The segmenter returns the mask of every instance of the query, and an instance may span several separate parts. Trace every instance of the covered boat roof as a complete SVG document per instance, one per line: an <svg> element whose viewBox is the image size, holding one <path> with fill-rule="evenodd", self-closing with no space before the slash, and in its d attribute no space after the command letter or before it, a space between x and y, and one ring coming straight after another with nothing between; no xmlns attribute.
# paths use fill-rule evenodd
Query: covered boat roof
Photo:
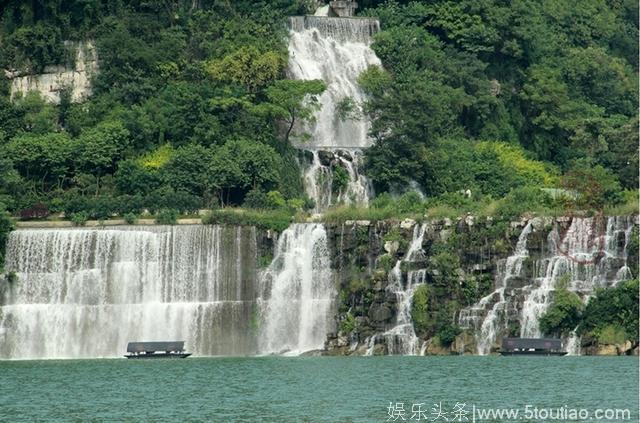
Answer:
<svg viewBox="0 0 640 423"><path fill-rule="evenodd" d="M562 346L560 339L552 338L503 338L502 345L503 350L525 349L548 350L560 350Z"/></svg>
<svg viewBox="0 0 640 423"><path fill-rule="evenodd" d="M165 342L129 342L127 348L127 352L133 353L138 352L170 351L183 351L185 341L167 341Z"/></svg>

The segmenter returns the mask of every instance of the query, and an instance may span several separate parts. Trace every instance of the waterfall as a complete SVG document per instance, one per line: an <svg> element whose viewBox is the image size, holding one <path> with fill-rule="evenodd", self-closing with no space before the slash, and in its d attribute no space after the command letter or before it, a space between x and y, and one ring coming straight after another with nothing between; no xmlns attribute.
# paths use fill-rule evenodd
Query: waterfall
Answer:
<svg viewBox="0 0 640 423"><path fill-rule="evenodd" d="M547 310L558 280L563 276L569 280L568 289L586 296L592 293L595 288L608 286L610 281L612 285L629 276L629 269L627 265L626 248L633 226L631 217L610 217L605 219L593 218L574 218L564 237L560 236L557 225L548 237L549 249L554 256L540 260L537 267L539 270L532 289L525 297L520 320L521 337L538 337L542 336L538 323L539 319ZM622 239L622 248L619 247Z"/></svg>
<svg viewBox="0 0 640 423"><path fill-rule="evenodd" d="M397 310L396 323L394 327L383 334L388 353L392 355L417 355L420 351L419 340L415 333L411 313L413 296L417 287L425 283L426 275L426 269L411 270L407 271L407 282L403 282L401 267L403 262L413 263L425 260L425 255L422 246L427 227L426 223L414 226L413 237L404 259L398 260L389 275L389 290L396 296Z"/></svg>
<svg viewBox="0 0 640 423"><path fill-rule="evenodd" d="M5 287L0 298L0 358L59 358L114 357L122 355L128 341L185 340L188 349L198 355L243 355L255 352L255 338L252 334L251 322L258 293L256 283L256 230L251 228L192 225L188 226L133 226L111 229L17 230L10 234L7 246L6 270L17 274L17 281Z"/></svg>
<svg viewBox="0 0 640 423"><path fill-rule="evenodd" d="M294 224L282 233L278 241L274 258L262 277L262 290L265 296L262 314L264 318L260 339L260 352L264 354L273 353L299 353L323 348L330 325L330 313L335 293L327 240L327 234L322 224Z"/></svg>
<svg viewBox="0 0 640 423"><path fill-rule="evenodd" d="M460 313L459 322L460 327L475 330L478 354L488 354L499 336L507 334L509 324L519 324L521 337L538 337L543 336L539 328L539 319L548 309L558 282L563 278L567 280L567 289L578 294L585 302L596 288L612 286L629 277L630 273L627 263L627 248L633 227L633 217L620 216L604 218L573 218L567 229L563 230L557 221L547 237L547 247L542 257L530 258L527 241L532 232L543 229L544 222L538 218L530 220L520 234L514 253L502 264L505 268L497 273L495 291ZM572 335L568 341L573 353L579 353L578 341ZM528 274L523 274L523 262L531 259L531 269L527 269Z"/></svg>
<svg viewBox="0 0 640 423"><path fill-rule="evenodd" d="M311 151L312 157L312 162L306 169L304 173L304 182L308 194L315 202L315 212L320 213L336 203L351 204L366 206L373 195L373 188L371 182L358 170L361 163L361 150L354 149L348 150L339 149L334 152L318 150ZM336 168L341 168L343 174L347 176L346 183L336 189Z"/></svg>
<svg viewBox="0 0 640 423"><path fill-rule="evenodd" d="M500 332L506 328L507 324L506 314L507 310L507 300L505 293L510 279L521 275L523 261L529 256L527 248L527 240L535 225L541 222L537 219L531 219L520 233L513 256L507 258L504 264L504 269L498 271L496 282L496 289L490 294L481 299L478 304L460 313L459 326L464 327L475 326L478 354L485 355L489 353ZM486 312L484 319L480 321L481 315Z"/></svg>
<svg viewBox="0 0 640 423"><path fill-rule="evenodd" d="M361 149L372 145L368 136L369 124L356 110L348 116L339 116L338 107L346 101L357 109L365 98L357 83L358 75L370 66L382 64L370 47L372 36L379 31L379 23L376 19L337 18L306 16L290 18L291 33L289 47L290 52L288 74L293 79L306 80L321 79L328 87L319 99L320 109L315 115L314 121L296 129L310 135L310 142L298 142L298 148L313 149L313 160L305 171L304 180L308 195L316 201L316 211L321 212L333 203L330 187L336 165L346 170L349 179L346 189L334 199L338 202L367 204L372 192L370 183L358 170ZM323 151L339 158L333 165L322 164L317 151ZM345 160L345 151L353 159Z"/></svg>

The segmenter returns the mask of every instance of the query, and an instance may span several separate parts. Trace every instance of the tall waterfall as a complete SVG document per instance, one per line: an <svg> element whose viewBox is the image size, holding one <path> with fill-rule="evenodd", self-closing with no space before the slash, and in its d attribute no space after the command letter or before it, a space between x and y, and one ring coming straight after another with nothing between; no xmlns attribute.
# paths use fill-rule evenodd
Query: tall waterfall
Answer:
<svg viewBox="0 0 640 423"><path fill-rule="evenodd" d="M313 160L305 172L305 183L308 193L317 203L316 211L322 211L335 202L342 202L347 198L352 202L367 204L371 191L370 184L358 171L360 155L358 151L371 145L371 141L368 137L369 123L361 116L342 119L337 107L346 100L356 105L363 103L363 95L357 83L357 79L360 73L373 65L381 66L381 62L370 47L372 36L379 31L379 22L373 19L338 18L304 16L306 17L292 17L290 22L291 32L289 47L290 54L288 71L291 78L303 80L322 79L327 85L327 89L320 97L321 109L316 113L314 122L297 129L310 134L310 142L298 142L298 147L314 150ZM341 166L348 171L350 194L337 199L331 191L322 188L332 177L336 165ZM322 164L317 153L318 149L336 155L337 149L350 150L353 159L346 168L344 162L338 161L331 165Z"/></svg>
<svg viewBox="0 0 640 423"><path fill-rule="evenodd" d="M325 228L322 224L294 224L282 233L277 245L273 261L263 276L264 292L268 294L263 311L264 321L259 350L263 353L296 353L323 348L330 325L330 313L333 299L335 295Z"/></svg>
<svg viewBox="0 0 640 423"><path fill-rule="evenodd" d="M321 224L299 224L288 228L279 238L273 262L262 276L257 269L257 234L255 228L199 225L161 226L126 226L109 229L48 229L18 230L11 233L7 245L6 270L16 274L18 280L0 286L0 357L17 359L115 357L122 355L129 341L185 340L187 349L198 355L242 355L288 351L297 352L322 348L331 322L330 314L334 292L326 232Z"/></svg>
<svg viewBox="0 0 640 423"><path fill-rule="evenodd" d="M0 358L57 358L104 357L121 355L128 342L176 339L186 340L188 349L199 355L249 354L256 350L250 324L257 295L256 274L256 234L254 228L203 226L185 226L125 227L110 229L20 230L11 233L8 241L6 269L16 273L18 279L3 291L0 312Z"/></svg>
<svg viewBox="0 0 640 423"><path fill-rule="evenodd" d="M531 257L527 243L529 237L533 232L542 230L546 222L538 218L530 220L520 234L514 253L501 264L496 280L496 290L480 300L477 304L462 311L459 317L459 326L475 330L478 354L488 354L500 335L509 333L509 324L519 328L519 336L524 337L540 337L539 320L551 304L556 286L562 279L566 279L568 289L578 294L586 301L596 288L612 286L631 276L627 263L627 249L634 224L633 217L621 216L604 218L573 218L565 230L556 222L549 233L543 255L539 257ZM576 340L573 334L564 345L577 354ZM531 261L526 269L522 267L525 260Z"/></svg>
<svg viewBox="0 0 640 423"><path fill-rule="evenodd" d="M381 335L387 347L388 355L416 355L420 352L419 341L414 329L411 313L414 293L417 287L425 283L426 275L426 269L412 269L407 272L406 283L403 279L401 268L402 263L418 263L425 260L425 256L422 246L425 234L428 228L428 224L414 225L412 241L403 259L397 261L394 267L389 274L389 290L396 296L397 312L395 326ZM370 339L368 355L373 352L373 347L377 340L375 335Z"/></svg>

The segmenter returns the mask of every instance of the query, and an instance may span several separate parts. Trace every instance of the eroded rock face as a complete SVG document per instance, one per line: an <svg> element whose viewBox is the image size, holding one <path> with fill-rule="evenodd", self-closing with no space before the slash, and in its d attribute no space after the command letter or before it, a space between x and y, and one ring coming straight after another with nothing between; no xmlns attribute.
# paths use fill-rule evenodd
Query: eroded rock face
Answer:
<svg viewBox="0 0 640 423"><path fill-rule="evenodd" d="M5 75L11 80L11 99L19 95L24 95L30 91L39 91L41 95L46 101L56 104L60 103L60 94L63 89L71 89L71 102L82 102L91 94L92 90L91 80L98 70L98 64L97 49L92 41L77 42L65 41L65 47L71 51L75 51L75 58L74 63L67 65L46 66L43 73L37 74L27 74L11 71L5 71Z"/></svg>
<svg viewBox="0 0 640 423"><path fill-rule="evenodd" d="M390 346L392 336L397 336L399 309L403 306L405 312L413 313L412 304L406 305L395 294L398 288L408 292L411 285L424 284L428 289L425 306L428 313L450 313L452 327L462 330L448 347L432 344L437 334L432 321L434 314L428 314L423 328L413 325L418 338L412 350L414 354L477 354L481 346L479 339L488 339L481 347L485 354L498 353L502 336L522 336L524 311L531 303L545 273L557 261L563 259L562 251L580 250L561 240L577 238L577 229L591 222L574 218L532 218L510 223L467 217L453 220L443 219L419 223L414 221L348 221L343 224L327 225L335 269L336 285L341 293L338 316L352 315L357 322L356 329L349 334L351 341L347 354L352 355L387 352L397 354ZM621 217L605 220L601 230L614 235L600 238L608 240L604 248L611 251L606 262L598 256L594 265L606 284L617 279L618 270L625 260L637 262L637 256L624 259L625 238L632 218ZM600 346L583 341L581 352L587 354L627 355L637 353L634 345ZM483 324L494 310L496 318L494 336L483 338L484 331L492 328ZM593 290L577 281L569 286L582 297ZM516 254L523 237L526 238L526 253ZM460 308L454 311L443 308L450 302L456 302ZM550 288L545 305L553 302L554 292ZM416 246L418 239L415 234L423 231Z"/></svg>

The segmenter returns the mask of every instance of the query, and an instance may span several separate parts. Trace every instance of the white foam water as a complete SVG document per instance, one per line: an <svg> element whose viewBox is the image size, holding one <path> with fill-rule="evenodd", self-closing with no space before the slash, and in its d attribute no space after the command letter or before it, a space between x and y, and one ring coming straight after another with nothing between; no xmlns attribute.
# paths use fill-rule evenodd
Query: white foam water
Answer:
<svg viewBox="0 0 640 423"><path fill-rule="evenodd" d="M265 354L295 354L323 348L328 332L331 328L330 312L335 294L326 231L323 224L292 224L279 238L274 259L262 277L263 305L263 325L260 338L260 353Z"/></svg>
<svg viewBox="0 0 640 423"><path fill-rule="evenodd" d="M58 358L112 357L121 355L129 341L184 340L189 350L198 355L243 355L255 352L255 341L251 336L249 324L256 295L256 233L254 228L229 227L193 225L189 226L134 226L105 229L16 230L10 234L7 246L6 269L16 274L17 280L4 289L0 305L0 358Z"/></svg>

